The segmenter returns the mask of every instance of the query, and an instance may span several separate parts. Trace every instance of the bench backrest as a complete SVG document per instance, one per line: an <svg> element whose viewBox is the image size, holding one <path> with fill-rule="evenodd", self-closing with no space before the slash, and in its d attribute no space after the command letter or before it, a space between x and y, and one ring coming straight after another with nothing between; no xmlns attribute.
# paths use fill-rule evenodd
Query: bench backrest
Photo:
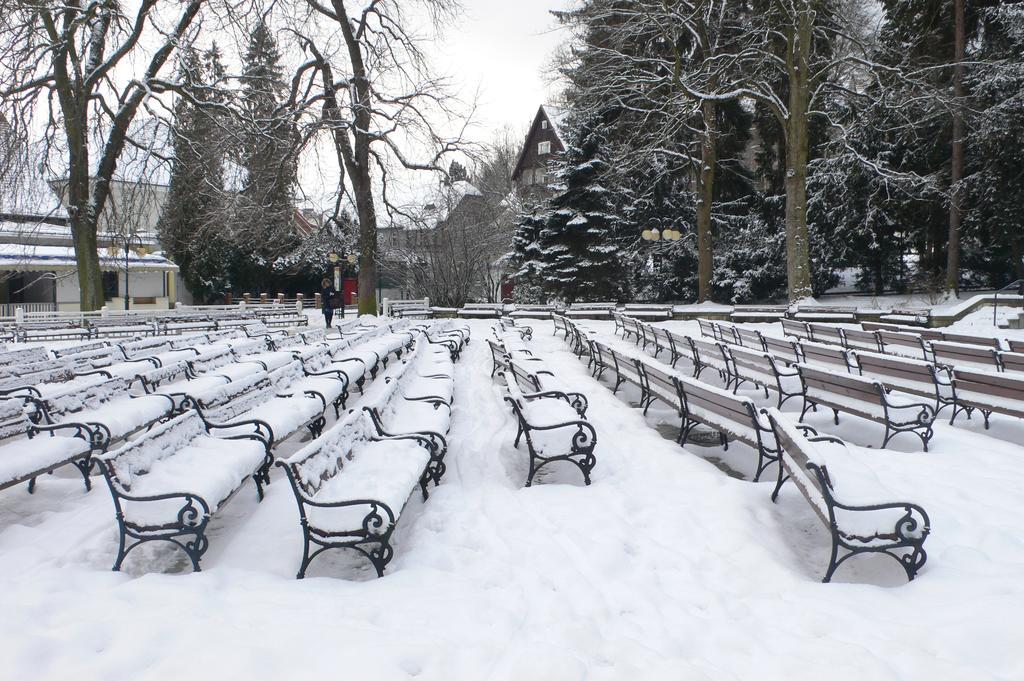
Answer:
<svg viewBox="0 0 1024 681"><path fill-rule="evenodd" d="M942 340L950 342L997 349L1001 349L1001 344L998 338L968 334L944 332L942 332Z"/></svg>
<svg viewBox="0 0 1024 681"><path fill-rule="evenodd" d="M741 397L690 378L678 374L673 377L677 387L677 391L683 396L685 410L701 410L712 413L724 421L723 425L731 423L739 425L743 428L757 428L754 422L756 410L753 403L749 398Z"/></svg>
<svg viewBox="0 0 1024 681"><path fill-rule="evenodd" d="M59 358L72 355L81 355L94 356L98 353L110 353L111 347L107 341L97 341L77 344L60 348L51 349L54 357ZM4 364L0 361L0 365Z"/></svg>
<svg viewBox="0 0 1024 681"><path fill-rule="evenodd" d="M1024 353L1024 340L1019 340L1007 339L1007 343L1008 347L1011 352Z"/></svg>
<svg viewBox="0 0 1024 681"><path fill-rule="evenodd" d="M818 343L825 343L835 345L843 345L843 339L841 330L838 326L818 323L809 323L808 328L811 340Z"/></svg>
<svg viewBox="0 0 1024 681"><path fill-rule="evenodd" d="M1016 401L1024 401L1024 377L1019 377L1015 374L998 373L990 371L957 368L953 367L952 372L957 391L961 393L965 391L981 393L985 395Z"/></svg>
<svg viewBox="0 0 1024 681"><path fill-rule="evenodd" d="M24 435L31 424L26 412L23 398L9 398L0 398L0 441L10 437Z"/></svg>
<svg viewBox="0 0 1024 681"><path fill-rule="evenodd" d="M1024 372L1024 352L1000 352L1000 362L1005 372Z"/></svg>
<svg viewBox="0 0 1024 681"><path fill-rule="evenodd" d="M866 352L854 351L863 376L877 377L884 383L891 381L898 384L905 382L928 384L935 382L933 366L924 361Z"/></svg>
<svg viewBox="0 0 1024 681"><path fill-rule="evenodd" d="M992 370L999 370L999 353L996 349L957 343L938 341L933 341L931 345L936 363L952 366L968 364L991 366Z"/></svg>
<svg viewBox="0 0 1024 681"><path fill-rule="evenodd" d="M748 328L737 324L734 328L740 345L746 348L758 351L765 351L765 344L761 333L755 329Z"/></svg>
<svg viewBox="0 0 1024 681"><path fill-rule="evenodd" d="M300 346L291 350L294 357L299 360L308 371L317 372L325 370L331 363L333 359L328 346L324 345L314 345L310 346Z"/></svg>
<svg viewBox="0 0 1024 681"><path fill-rule="evenodd" d="M531 371L520 363L511 358L507 361L506 365L510 370L516 382L520 385L522 389L531 392L538 392L542 390L542 382L535 371Z"/></svg>
<svg viewBox="0 0 1024 681"><path fill-rule="evenodd" d="M699 327L702 336L715 339L720 339L721 335L718 325L711 321L703 318L698 318L697 320Z"/></svg>
<svg viewBox="0 0 1024 681"><path fill-rule="evenodd" d="M875 381L845 373L841 373L811 366L806 364L798 364L797 367L805 387L806 392L814 391L857 400L874 404L880 404L881 387Z"/></svg>
<svg viewBox="0 0 1024 681"><path fill-rule="evenodd" d="M794 364L801 361L801 357L797 341L769 336L763 336L763 339L766 351L787 364Z"/></svg>
<svg viewBox="0 0 1024 681"><path fill-rule="evenodd" d="M896 332L900 332L900 325L891 323L873 322L863 321L865 322L861 322L861 328L866 331L878 331L883 330Z"/></svg>
<svg viewBox="0 0 1024 681"><path fill-rule="evenodd" d="M627 303L623 306L627 312L631 310L644 311L658 311L671 312L674 307L670 304L649 304Z"/></svg>
<svg viewBox="0 0 1024 681"><path fill-rule="evenodd" d="M166 422L158 424L138 438L118 448L97 457L108 469L112 482L118 485L126 492L130 492L134 479L138 476L147 474L157 462L174 455L190 442L206 433L205 425L196 411L190 410Z"/></svg>
<svg viewBox="0 0 1024 681"><path fill-rule="evenodd" d="M844 347L851 349L855 349L866 350L880 353L881 349L876 331L870 331L858 329L847 329L843 328L841 332Z"/></svg>
<svg viewBox="0 0 1024 681"><path fill-rule="evenodd" d="M675 396L674 400L668 404L681 412L683 408L681 396L678 391L679 385L674 378L679 374L666 365L656 361L643 362L643 370L649 386L658 390L656 395L663 400L668 396Z"/></svg>
<svg viewBox="0 0 1024 681"><path fill-rule="evenodd" d="M820 460L815 448L815 443L809 441L800 430L775 409L769 409L767 415L777 442L782 450L780 460L790 479L805 497L824 524L830 526L832 522L832 513L827 499L831 497L830 480L826 467Z"/></svg>
<svg viewBox="0 0 1024 681"><path fill-rule="evenodd" d="M719 341L720 340L726 343L735 344L741 344L738 328L731 324L718 323L717 325L720 335Z"/></svg>
<svg viewBox="0 0 1024 681"><path fill-rule="evenodd" d="M249 376L232 381L221 386L207 395L200 405L206 415L211 421L222 422L228 419L232 419L256 407L274 396L275 389L267 373L261 371Z"/></svg>
<svg viewBox="0 0 1024 681"><path fill-rule="evenodd" d="M118 345L126 359L132 359L141 356L148 356L154 354L154 351L172 348L169 337L152 337L131 341L127 341L116 344Z"/></svg>
<svg viewBox="0 0 1024 681"><path fill-rule="evenodd" d="M806 322L785 318L780 320L785 335L794 337L800 339L808 339L812 338Z"/></svg>
<svg viewBox="0 0 1024 681"><path fill-rule="evenodd" d="M177 361L146 371L142 372L137 376L147 391L152 387L158 386L163 383L186 379L190 372L189 361Z"/></svg>
<svg viewBox="0 0 1024 681"><path fill-rule="evenodd" d="M854 371L855 364L846 348L804 341L800 341L799 345L801 354L804 362L821 365L831 366L846 372Z"/></svg>
<svg viewBox="0 0 1024 681"><path fill-rule="evenodd" d="M12 350L0 353L0 366L20 365L44 361L51 359L45 348L41 346L30 347Z"/></svg>
<svg viewBox="0 0 1024 681"><path fill-rule="evenodd" d="M926 347L920 335L882 329L879 329L877 335L883 352L887 353L894 352L897 354L909 354L917 358L923 359L927 359Z"/></svg>
<svg viewBox="0 0 1024 681"><path fill-rule="evenodd" d="M745 375L758 374L770 377L775 375L775 367L771 356L765 353L740 347L729 347L729 353L733 364L741 375Z"/></svg>
<svg viewBox="0 0 1024 681"><path fill-rule="evenodd" d="M614 310L616 307L616 303L612 302L608 302L604 303L572 303L569 308L571 310Z"/></svg>
<svg viewBox="0 0 1024 681"><path fill-rule="evenodd" d="M235 362L236 354L234 349L225 347L216 347L186 360L193 374L203 374Z"/></svg>
<svg viewBox="0 0 1024 681"><path fill-rule="evenodd" d="M74 388L62 393L52 394L41 400L50 416L64 415L88 409L96 408L113 399L128 394L129 386L134 379L118 377L100 379L81 387Z"/></svg>
<svg viewBox="0 0 1024 681"><path fill-rule="evenodd" d="M727 362L727 351L721 343L714 341L709 341L699 338L688 337L693 356L695 362L708 364L713 361L722 362Z"/></svg>
<svg viewBox="0 0 1024 681"><path fill-rule="evenodd" d="M342 471L346 462L351 460L353 452L359 445L372 439L372 425L367 415L361 410L352 412L283 462L302 491L308 497L313 497L323 484Z"/></svg>

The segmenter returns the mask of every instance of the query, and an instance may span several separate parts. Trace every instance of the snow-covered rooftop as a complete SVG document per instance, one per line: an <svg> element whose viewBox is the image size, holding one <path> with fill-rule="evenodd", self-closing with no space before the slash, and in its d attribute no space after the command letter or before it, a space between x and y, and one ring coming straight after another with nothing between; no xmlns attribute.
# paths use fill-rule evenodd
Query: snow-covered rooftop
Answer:
<svg viewBox="0 0 1024 681"><path fill-rule="evenodd" d="M9 243L0 245L0 271L43 271L77 269L77 260L73 248L69 246L35 245ZM143 255L130 251L128 258L128 270L149 270L178 271L178 266L161 255L155 253ZM123 269L125 265L125 256L123 250L112 248L99 248L101 269L110 270Z"/></svg>

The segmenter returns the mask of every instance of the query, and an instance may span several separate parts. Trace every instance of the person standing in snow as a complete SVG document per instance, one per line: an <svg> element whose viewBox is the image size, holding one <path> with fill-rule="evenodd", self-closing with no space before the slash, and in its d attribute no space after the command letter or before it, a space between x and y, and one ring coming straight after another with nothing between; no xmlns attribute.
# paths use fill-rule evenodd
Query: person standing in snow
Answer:
<svg viewBox="0 0 1024 681"><path fill-rule="evenodd" d="M327 329L331 327L334 314L334 298L335 290L330 279L324 278L321 283L320 295L321 297L322 310L325 320Z"/></svg>

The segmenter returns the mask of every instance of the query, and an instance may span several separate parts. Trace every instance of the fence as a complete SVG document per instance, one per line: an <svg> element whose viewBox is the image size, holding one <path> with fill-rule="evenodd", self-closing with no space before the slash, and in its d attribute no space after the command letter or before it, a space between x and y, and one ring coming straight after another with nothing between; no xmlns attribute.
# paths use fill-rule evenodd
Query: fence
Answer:
<svg viewBox="0 0 1024 681"><path fill-rule="evenodd" d="M0 317L14 317L16 308L21 308L27 313L43 313L56 312L57 308L56 304L51 302L43 303L4 303L0 304Z"/></svg>

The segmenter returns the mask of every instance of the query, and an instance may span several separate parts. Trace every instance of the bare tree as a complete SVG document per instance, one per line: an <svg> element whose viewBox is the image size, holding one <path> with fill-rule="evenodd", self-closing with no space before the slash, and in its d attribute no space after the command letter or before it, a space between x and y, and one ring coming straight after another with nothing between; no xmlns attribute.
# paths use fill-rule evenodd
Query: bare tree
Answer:
<svg viewBox="0 0 1024 681"><path fill-rule="evenodd" d="M128 129L147 98L165 89L157 77L198 15L204 1L139 0L132 14L124 4L110 0L57 2L53 0L15 0L5 4L0 20L0 91L6 116L24 121L25 128L41 116L45 137L52 149L65 153L68 215L76 254L82 310L98 309L104 302L97 244L98 222L111 193L111 184L124 148L132 143ZM124 77L119 67L142 63L132 77ZM93 148L99 151L95 164L90 158Z"/></svg>
<svg viewBox="0 0 1024 681"><path fill-rule="evenodd" d="M444 171L444 155L460 148L465 123L451 134L442 133L442 123L460 120L444 80L432 74L423 50L425 38L419 31L428 25L437 30L452 19L459 8L457 0L371 0L357 8L347 1L293 0L302 8L294 29L309 59L296 70L292 85L293 100L318 109L318 123L330 131L340 170L339 193L349 195L354 205L359 228L359 313L375 313L378 257L378 205L382 205L392 218L406 213L388 191L396 170ZM329 34L322 31L325 17L338 30Z"/></svg>
<svg viewBox="0 0 1024 681"><path fill-rule="evenodd" d="M441 187L435 198L402 227L390 229L391 239L382 249L382 265L391 276L417 295L426 295L437 305L457 307L474 300L496 302L500 292L502 261L509 248L510 220L503 201L494 201L468 182L462 181Z"/></svg>

